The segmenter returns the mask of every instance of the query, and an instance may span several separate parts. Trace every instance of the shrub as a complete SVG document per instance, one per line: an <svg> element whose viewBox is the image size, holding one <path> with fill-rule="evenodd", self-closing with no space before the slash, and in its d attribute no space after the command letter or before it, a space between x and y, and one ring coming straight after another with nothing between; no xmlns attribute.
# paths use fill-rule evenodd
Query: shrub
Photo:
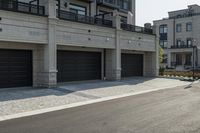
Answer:
<svg viewBox="0 0 200 133"><path fill-rule="evenodd" d="M165 71L165 68L164 67L160 67L159 72L159 74L163 76Z"/></svg>
<svg viewBox="0 0 200 133"><path fill-rule="evenodd" d="M193 72L191 71L186 71L188 72L182 71L165 71L164 70L163 75L178 76L181 77L179 76L188 77L193 77ZM196 78L200 79L200 71L195 71L194 76Z"/></svg>

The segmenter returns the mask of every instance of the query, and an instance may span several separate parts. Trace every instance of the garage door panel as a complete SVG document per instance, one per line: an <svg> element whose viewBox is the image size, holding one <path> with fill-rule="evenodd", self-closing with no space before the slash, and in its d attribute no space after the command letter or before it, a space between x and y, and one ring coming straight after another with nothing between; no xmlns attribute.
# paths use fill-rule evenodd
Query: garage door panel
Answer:
<svg viewBox="0 0 200 133"><path fill-rule="evenodd" d="M141 54L122 54L122 77L126 77L139 76L143 76L143 55Z"/></svg>
<svg viewBox="0 0 200 133"><path fill-rule="evenodd" d="M101 77L101 53L99 52L92 52L74 51L58 51L58 74L58 82L78 81L83 80L91 80L100 79Z"/></svg>
<svg viewBox="0 0 200 133"><path fill-rule="evenodd" d="M31 86L32 84L32 51L26 50L12 50L0 49L0 88L12 87L16 87Z"/></svg>

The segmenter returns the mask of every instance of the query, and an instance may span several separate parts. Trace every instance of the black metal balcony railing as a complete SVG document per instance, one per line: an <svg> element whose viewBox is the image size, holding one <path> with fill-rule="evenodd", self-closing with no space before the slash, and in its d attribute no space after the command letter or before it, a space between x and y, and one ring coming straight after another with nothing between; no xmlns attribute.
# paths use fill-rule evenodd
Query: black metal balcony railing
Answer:
<svg viewBox="0 0 200 133"><path fill-rule="evenodd" d="M77 22L89 24L103 26L112 28L113 26L113 22L110 20L103 19L99 18L93 17L82 15L81 15L67 11L59 10L57 11L58 13L58 18L65 20Z"/></svg>
<svg viewBox="0 0 200 133"><path fill-rule="evenodd" d="M122 29L128 31L141 33L148 34L153 34L153 30L151 29L146 28L133 25L122 23L121 26Z"/></svg>
<svg viewBox="0 0 200 133"><path fill-rule="evenodd" d="M194 46L190 45L175 45L171 46L171 49L175 49L186 48L192 48Z"/></svg>
<svg viewBox="0 0 200 133"><path fill-rule="evenodd" d="M190 61L186 61L184 65L187 66L192 66L192 62Z"/></svg>
<svg viewBox="0 0 200 133"><path fill-rule="evenodd" d="M0 0L0 10L4 10L18 12L31 14L35 15L39 15L44 16L45 14L45 8L44 6L40 6L32 4L22 2L14 1Z"/></svg>
<svg viewBox="0 0 200 133"><path fill-rule="evenodd" d="M182 62L171 62L171 66L174 67L178 66L179 65L183 65ZM185 62L184 66L192 66L192 62L190 61L186 62Z"/></svg>
<svg viewBox="0 0 200 133"><path fill-rule="evenodd" d="M200 14L200 13L188 13L190 14L185 14L174 16L168 18L170 19L174 19L183 18L195 16L199 16Z"/></svg>

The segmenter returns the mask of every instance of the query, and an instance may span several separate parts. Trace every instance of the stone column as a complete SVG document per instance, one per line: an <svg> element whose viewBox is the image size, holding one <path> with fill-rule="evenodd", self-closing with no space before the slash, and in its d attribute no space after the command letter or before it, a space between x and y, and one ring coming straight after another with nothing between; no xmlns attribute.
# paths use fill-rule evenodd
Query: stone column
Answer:
<svg viewBox="0 0 200 133"><path fill-rule="evenodd" d="M106 79L109 80L120 80L121 78L121 55L120 40L120 36L119 32L121 28L120 28L121 26L120 25L121 17L119 16L117 11L114 11L113 14L113 26L116 27L115 34L115 49L106 50Z"/></svg>
<svg viewBox="0 0 200 133"><path fill-rule="evenodd" d="M160 38L156 37L155 38L156 47L155 45L156 49L156 53L153 53L153 58L152 59L153 64L153 68L155 68L156 69L154 73L154 76L159 76L159 69L160 65L159 54L159 39ZM154 59L156 58L155 63L153 60Z"/></svg>
<svg viewBox="0 0 200 133"><path fill-rule="evenodd" d="M48 44L44 46L44 63L43 78L41 85L45 87L52 87L56 86L57 82L57 54L56 37L56 25L57 21L56 14L56 6L57 2L54 0L47 0L46 2L48 9L47 7L48 13Z"/></svg>
<svg viewBox="0 0 200 133"><path fill-rule="evenodd" d="M93 18L96 14L97 7L96 4L96 0L93 0L92 4L91 2L91 15Z"/></svg>
<svg viewBox="0 0 200 133"><path fill-rule="evenodd" d="M200 66L200 49L198 47L197 52L197 61L198 63L197 64L199 68Z"/></svg>
<svg viewBox="0 0 200 133"><path fill-rule="evenodd" d="M185 66L186 60L186 54L184 52L182 55L182 66Z"/></svg>
<svg viewBox="0 0 200 133"><path fill-rule="evenodd" d="M131 11L133 14L134 15L133 20L133 25L135 25L136 15L136 11L135 0L132 0L131 5Z"/></svg>
<svg viewBox="0 0 200 133"><path fill-rule="evenodd" d="M167 56L167 65L170 69L171 65L171 61L172 63L171 58L172 60L171 56L171 52L168 51Z"/></svg>
<svg viewBox="0 0 200 133"><path fill-rule="evenodd" d="M194 67L197 67L198 66L198 58L197 55L198 53L197 53L197 49L196 48L194 49L194 53L192 52L192 57L191 58L192 58L192 66L193 66L193 64L194 64ZM193 61L193 54L194 54L194 61ZM194 62L194 63L193 63Z"/></svg>

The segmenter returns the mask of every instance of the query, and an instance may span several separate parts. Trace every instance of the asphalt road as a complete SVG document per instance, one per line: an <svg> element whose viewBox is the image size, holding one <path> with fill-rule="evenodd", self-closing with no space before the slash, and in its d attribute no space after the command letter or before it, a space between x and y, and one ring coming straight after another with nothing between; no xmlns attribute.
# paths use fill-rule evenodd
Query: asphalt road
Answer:
<svg viewBox="0 0 200 133"><path fill-rule="evenodd" d="M196 86L196 87L184 89L184 87L165 90L144 94L123 98L99 103L78 107L54 112L23 118L0 122L0 133L200 133L200 86Z"/></svg>

